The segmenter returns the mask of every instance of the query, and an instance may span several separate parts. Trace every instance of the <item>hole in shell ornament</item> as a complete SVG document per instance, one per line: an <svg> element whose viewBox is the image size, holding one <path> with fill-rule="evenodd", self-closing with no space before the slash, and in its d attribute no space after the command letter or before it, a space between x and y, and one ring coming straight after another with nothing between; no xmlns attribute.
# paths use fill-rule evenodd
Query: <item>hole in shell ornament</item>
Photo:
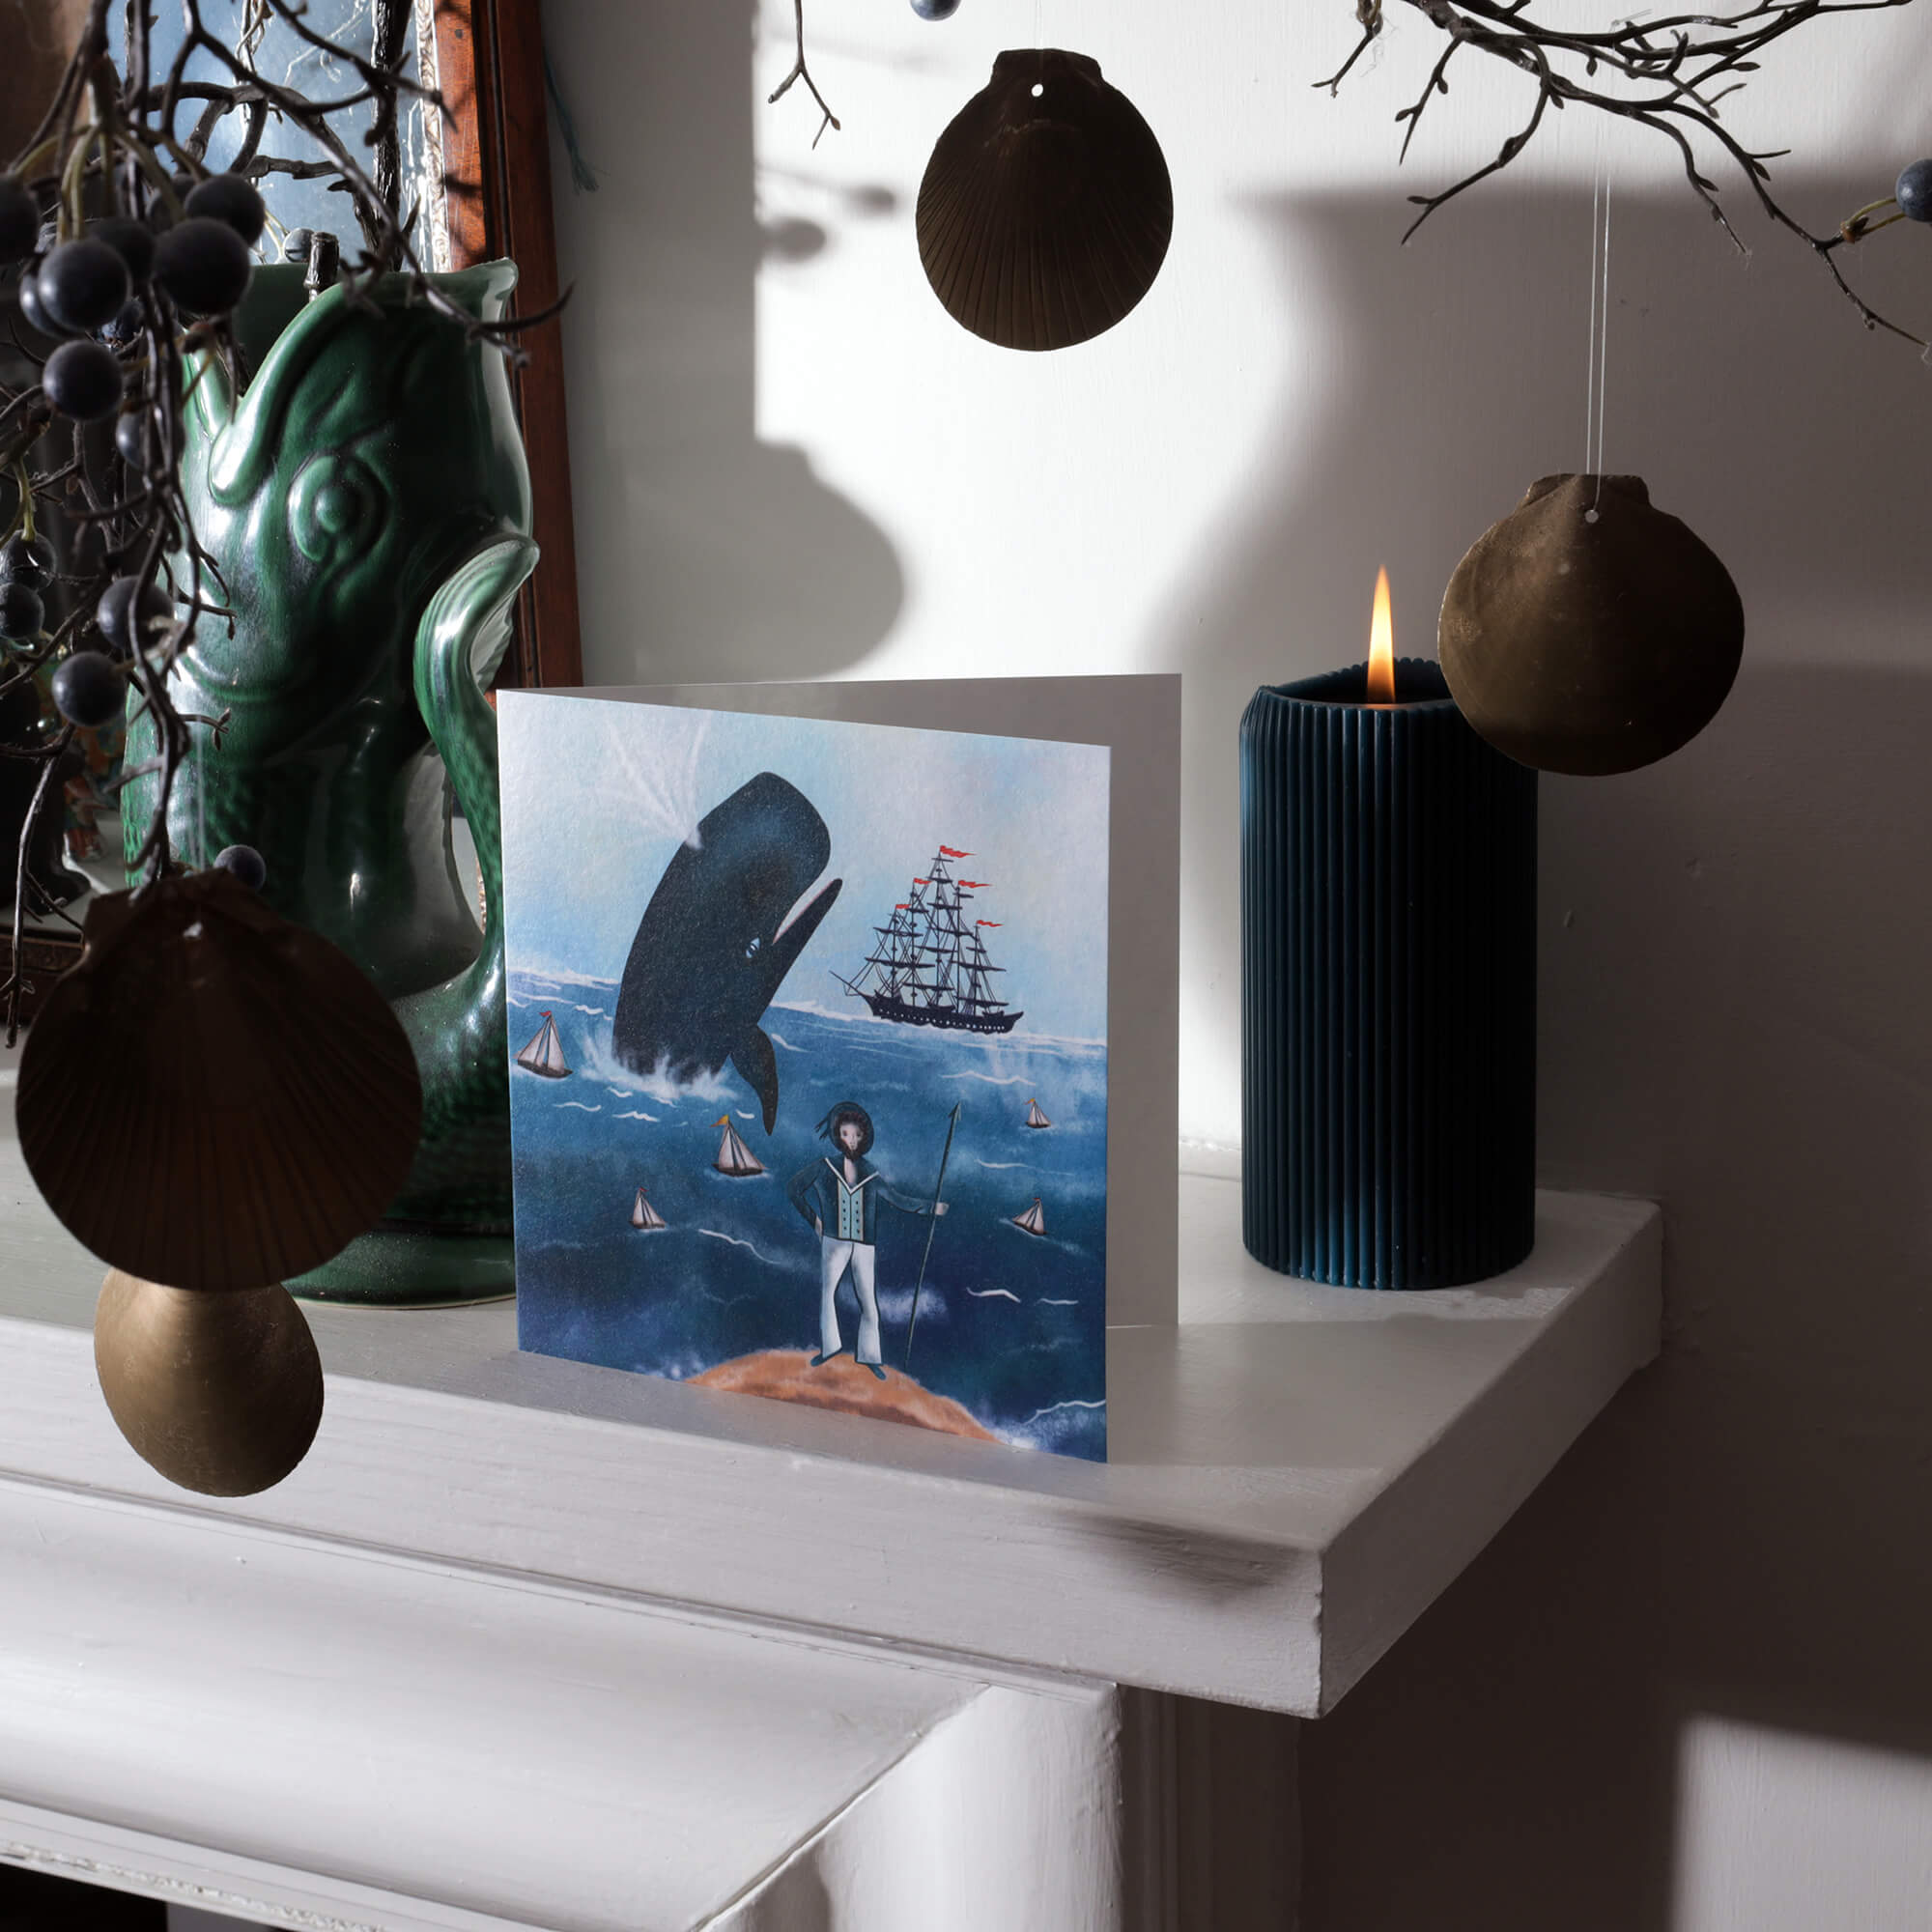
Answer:
<svg viewBox="0 0 1932 1932"><path fill-rule="evenodd" d="M923 178L915 216L921 258L933 290L950 314L970 331L1001 347L1032 351L1063 349L1101 334L1130 312L1155 281L1171 240L1174 211L1171 180L1159 143L1132 102L1104 80L1095 60L1055 48L1001 52L987 86L970 100L941 135Z"/></svg>
<svg viewBox="0 0 1932 1932"><path fill-rule="evenodd" d="M1572 775L1604 775L1639 769L1682 748L1711 721L1731 690L1743 654L1744 615L1738 590L1721 561L1682 521L1655 508L1639 477L1563 474L1539 479L1515 510L1481 536L1456 568L1445 594L1439 628L1439 658L1452 694L1473 728L1500 752L1527 766Z"/></svg>

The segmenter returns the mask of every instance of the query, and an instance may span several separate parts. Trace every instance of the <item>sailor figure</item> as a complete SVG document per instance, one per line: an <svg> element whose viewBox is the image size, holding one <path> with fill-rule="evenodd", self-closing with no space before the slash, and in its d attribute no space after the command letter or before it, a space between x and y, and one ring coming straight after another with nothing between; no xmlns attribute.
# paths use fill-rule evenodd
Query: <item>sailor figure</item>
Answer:
<svg viewBox="0 0 1932 1932"><path fill-rule="evenodd" d="M821 1248L821 1349L810 1364L817 1368L843 1351L836 1299L838 1286L849 1270L861 1310L854 1358L884 1380L876 1291L875 1249L877 1215L882 1207L911 1215L945 1214L947 1205L911 1198L893 1188L866 1157L873 1146L874 1130L867 1110L851 1100L838 1103L818 1125L817 1133L837 1150L794 1174L787 1190L790 1201L818 1236Z"/></svg>

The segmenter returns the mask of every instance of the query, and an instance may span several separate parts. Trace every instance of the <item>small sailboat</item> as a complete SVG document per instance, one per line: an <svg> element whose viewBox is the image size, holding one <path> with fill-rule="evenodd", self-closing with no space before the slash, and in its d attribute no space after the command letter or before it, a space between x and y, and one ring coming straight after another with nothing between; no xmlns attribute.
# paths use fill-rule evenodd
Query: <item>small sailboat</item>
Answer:
<svg viewBox="0 0 1932 1932"><path fill-rule="evenodd" d="M557 1030L551 1011L545 1010L542 1015L542 1025L536 1035L515 1058L517 1065L539 1076L550 1078L567 1077L572 1071L564 1058Z"/></svg>
<svg viewBox="0 0 1932 1932"><path fill-rule="evenodd" d="M1031 1129L1041 1129L1050 1127L1052 1122L1039 1107L1037 1098L1030 1098L1027 1104L1027 1113L1024 1124Z"/></svg>
<svg viewBox="0 0 1932 1932"><path fill-rule="evenodd" d="M630 1219L633 1229L641 1232L655 1232L665 1230L668 1224L653 1209L640 1186L637 1191Z"/></svg>
<svg viewBox="0 0 1932 1932"><path fill-rule="evenodd" d="M749 1178L764 1173L765 1169L736 1130L727 1113L715 1123L724 1129L717 1156L712 1164L716 1170L729 1178Z"/></svg>
<svg viewBox="0 0 1932 1932"><path fill-rule="evenodd" d="M1030 1207L1015 1216L1009 1217L1012 1224L1032 1236L1045 1236L1046 1229L1040 1197L1035 1197Z"/></svg>

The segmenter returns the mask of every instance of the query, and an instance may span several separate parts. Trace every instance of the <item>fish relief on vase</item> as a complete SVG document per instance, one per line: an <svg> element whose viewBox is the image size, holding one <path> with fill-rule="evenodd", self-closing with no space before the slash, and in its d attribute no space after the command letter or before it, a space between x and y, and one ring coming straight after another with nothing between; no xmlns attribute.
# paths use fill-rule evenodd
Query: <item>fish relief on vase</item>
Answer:
<svg viewBox="0 0 1932 1932"><path fill-rule="evenodd" d="M1105 1456L1109 751L1099 746L509 692L499 702L519 1334L524 1349L962 1435L1101 1461Z"/></svg>
<svg viewBox="0 0 1932 1932"><path fill-rule="evenodd" d="M435 304L398 275L308 298L299 267L259 268L235 323L246 383L211 348L195 352L184 412L183 485L221 604L169 673L174 703L194 724L165 804L174 854L190 867L208 866L226 845L252 845L266 860L265 899L278 914L339 946L389 1002L410 1038L423 1088L423 1130L410 1177L380 1224L290 1287L311 1298L406 1304L486 1299L513 1290L495 724L483 692L509 642L511 603L535 565L529 481L503 355L485 331L503 316L517 270L503 261L430 277ZM123 831L129 864L140 854L161 805L156 722L129 697ZM469 823L483 891L481 924L454 863L450 821L458 807Z"/></svg>

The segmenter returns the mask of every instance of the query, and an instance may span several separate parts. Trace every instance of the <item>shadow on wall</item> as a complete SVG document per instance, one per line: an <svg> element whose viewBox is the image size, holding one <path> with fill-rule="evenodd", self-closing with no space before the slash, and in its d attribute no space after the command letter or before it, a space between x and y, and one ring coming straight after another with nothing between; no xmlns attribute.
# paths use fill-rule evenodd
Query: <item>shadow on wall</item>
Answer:
<svg viewBox="0 0 1932 1932"><path fill-rule="evenodd" d="M1924 1534L1932 1329L1926 1182L1932 1160L1932 920L1925 749L1932 744L1932 553L1921 540L1932 382L1911 348L1868 337L1803 252L1765 236L1748 274L1683 204L1619 202L1614 215L1608 451L1724 555L1745 596L1746 666L1730 703L1702 739L1642 774L1543 782L1540 1171L1549 1183L1652 1195L1666 1207L1668 1344L1473 1568L1304 1745L1307 1931L1726 1932L1733 1923L1684 1892L1683 1846L1709 1830L1710 1788L1679 1782L1686 1728L1710 1712L1750 1726L1932 1758L1932 1539ZM1440 587L1462 548L1542 470L1575 465L1581 444L1587 199L1478 197L1446 213L1419 270L1386 240L1385 208L1302 201L1263 211L1345 331L1313 433L1255 510L1253 544L1205 606L1192 695L1235 720L1253 684L1357 655L1378 554L1397 564L1399 647L1424 649ZM1233 775L1193 772L1227 794L1194 816L1190 870L1219 867L1222 917L1234 921ZM1921 248L1871 257L1901 317L1932 323L1932 272ZM1844 181L1797 194L1818 226L1874 191ZM1747 1744L1718 1774L1746 1793L1755 1771Z"/></svg>
<svg viewBox="0 0 1932 1932"><path fill-rule="evenodd" d="M1405 248L1396 195L1271 197L1254 208L1281 267L1289 413L1271 476L1243 483L1242 504L1187 602L1205 673L1238 672L1242 686L1362 657L1377 565L1395 567L1399 648L1431 656L1440 592L1463 551L1542 473L1583 468L1591 208L1589 192L1569 189L1527 197L1486 188L1439 213ZM1922 492L1902 486L1920 456L1932 388L1910 345L1868 335L1803 245L1752 222L1756 253L1741 258L1683 193L1663 198L1618 197L1613 204L1606 414L1608 468L1644 473L1660 505L1685 517L1731 562L1758 634L1776 606L1793 595L1861 599L1926 583ZM1932 334L1932 280L1918 233L1877 235L1845 262L1898 319ZM1861 179L1803 187L1790 198L1823 229L1875 190Z"/></svg>
<svg viewBox="0 0 1932 1932"><path fill-rule="evenodd" d="M803 451L759 442L755 430L756 270L767 253L795 260L838 245L838 224L881 218L896 205L883 188L827 196L827 221L761 225L756 208L749 58L755 9L749 0L694 7L685 0L639 0L627 6L573 9L556 22L549 49L599 191L570 195L564 156L554 155L560 280L576 289L563 320L587 680L594 683L819 675L855 664L888 632L905 597L900 563L877 526L814 475Z"/></svg>
<svg viewBox="0 0 1932 1932"><path fill-rule="evenodd" d="M1306 1744L1309 1932L1433 1926L1627 1932L1713 1932L1745 1921L1678 1909L1685 1849L1722 1828L1720 1792L1749 1811L1765 1779L1745 1745L1687 1793L1677 1783L1690 1725L1713 1713L1750 1726L1932 1758L1932 1541L1922 1533L1932 1436L1923 1392L1932 1351L1925 1196L1932 1134L1932 1028L1922 991L1932 950L1932 895L1924 890L1924 746L1932 740L1932 673L1762 668L1701 743L1645 781L1545 785L1544 1139L1551 1179L1659 1195L1666 1208L1667 1340L1663 1360L1631 1386L1459 1583ZM1806 1807L1819 1840L1759 1847L1795 1864L1877 1853L1832 1817L1834 1775L1823 1753ZM1377 1854L1389 1818L1419 1820L1399 1861ZM1838 1924L1921 1922L1860 1915L1849 1897Z"/></svg>
<svg viewBox="0 0 1932 1932"><path fill-rule="evenodd" d="M1232 1089L1238 1051L1238 986L1230 980L1237 920L1236 741L1239 716L1254 688L1362 659L1377 566L1391 567L1398 652L1433 657L1439 597L1464 549L1543 473L1583 468L1591 214L1588 186L1532 195L1487 186L1443 210L1404 248L1405 210L1395 186L1380 194L1273 196L1253 206L1282 278L1282 368L1256 381L1257 396L1276 395L1277 427L1262 472L1242 478L1215 541L1158 613L1167 661L1185 671L1189 764L1184 774L1183 978L1199 1040ZM1613 200L1606 445L1608 468L1644 474L1658 506L1686 520L1724 559L1739 583L1749 621L1742 691L1768 658L1902 657L1905 615L1932 584L1922 529L1932 380L1909 345L1868 336L1809 252L1754 218L1744 227L1756 251L1747 265L1682 192ZM1932 271L1918 233L1877 235L1853 265L1891 312L1932 333ZM1802 215L1823 229L1883 188L1852 180L1783 185Z"/></svg>

